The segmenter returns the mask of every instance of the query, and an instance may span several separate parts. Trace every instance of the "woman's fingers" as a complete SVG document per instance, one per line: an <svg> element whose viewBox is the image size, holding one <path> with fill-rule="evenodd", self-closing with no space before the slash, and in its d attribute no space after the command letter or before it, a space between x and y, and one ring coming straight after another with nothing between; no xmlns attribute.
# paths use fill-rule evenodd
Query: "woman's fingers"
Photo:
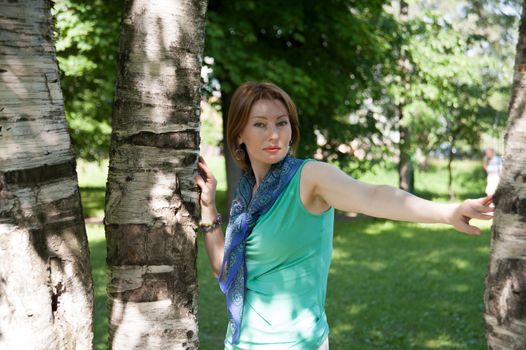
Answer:
<svg viewBox="0 0 526 350"><path fill-rule="evenodd" d="M204 173L207 177L211 177L212 175L211 171L210 170L206 164L206 163L202 157L200 157L200 160L198 164L199 167Z"/></svg>
<svg viewBox="0 0 526 350"><path fill-rule="evenodd" d="M470 235L479 235L481 234L481 230L477 227L471 225L465 224L464 224L462 228L463 228L462 232L463 232Z"/></svg>
<svg viewBox="0 0 526 350"><path fill-rule="evenodd" d="M474 218L484 220L490 220L494 218L493 215L482 214L480 213L473 217Z"/></svg>
<svg viewBox="0 0 526 350"><path fill-rule="evenodd" d="M495 207L493 207L479 206L477 205L473 207L477 210L477 211L485 213L486 212L493 212L495 211Z"/></svg>
<svg viewBox="0 0 526 350"><path fill-rule="evenodd" d="M472 235L479 235L481 232L479 228L475 226L469 225L469 222L470 218L465 216L461 218L461 219L457 221L456 225L454 225L455 229L461 232Z"/></svg>
<svg viewBox="0 0 526 350"><path fill-rule="evenodd" d="M487 206L493 203L493 197L494 196L491 195L481 198L478 199L477 202L480 202L482 205Z"/></svg>
<svg viewBox="0 0 526 350"><path fill-rule="evenodd" d="M201 188L202 191L205 186L206 188L206 184L204 180L201 175L199 175L199 174L195 176L195 181L197 185Z"/></svg>
<svg viewBox="0 0 526 350"><path fill-rule="evenodd" d="M482 220L488 220L493 219L493 215L484 214L485 211L478 210L474 207L472 207L468 209L468 211L467 216L471 218L481 219Z"/></svg>

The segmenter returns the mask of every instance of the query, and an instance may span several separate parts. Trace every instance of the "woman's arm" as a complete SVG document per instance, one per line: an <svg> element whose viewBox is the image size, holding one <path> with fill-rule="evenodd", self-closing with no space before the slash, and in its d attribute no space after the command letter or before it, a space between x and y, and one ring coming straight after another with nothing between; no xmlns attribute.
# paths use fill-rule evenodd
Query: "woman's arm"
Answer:
<svg viewBox="0 0 526 350"><path fill-rule="evenodd" d="M370 216L396 220L426 223L444 223L449 224L459 231L470 234L480 234L480 229L469 224L469 219L474 218L485 220L492 219L492 215L482 214L495 210L488 206L491 202L491 197L475 199L469 199L459 204L436 203L420 198L400 189L386 185L372 185L354 179L332 165L321 162L312 162L313 166L306 167L308 180L315 182L313 186L313 194L320 197L329 205L337 209L350 212L362 213Z"/></svg>
<svg viewBox="0 0 526 350"><path fill-rule="evenodd" d="M201 222L206 223L213 223L218 213L215 204L215 197L217 181L202 157L199 157L198 170L199 174L195 178L196 183L201 189L200 201L201 207ZM220 226L213 230L204 234L204 241L213 274L216 278L219 276L223 260L224 250L224 235Z"/></svg>

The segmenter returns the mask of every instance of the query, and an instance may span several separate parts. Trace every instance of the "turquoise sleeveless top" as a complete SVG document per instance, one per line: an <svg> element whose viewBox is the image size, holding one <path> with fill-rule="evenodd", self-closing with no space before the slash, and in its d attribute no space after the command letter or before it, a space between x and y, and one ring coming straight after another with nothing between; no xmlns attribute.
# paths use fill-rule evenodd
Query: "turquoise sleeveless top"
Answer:
<svg viewBox="0 0 526 350"><path fill-rule="evenodd" d="M283 349L311 350L319 347L328 335L329 329L324 309L327 281L332 252L334 209L332 208L319 215L310 213L303 205L300 198L300 180L301 172L306 160L300 167L290 182L267 213L261 216L246 242L247 287L243 309L240 338L239 344L230 344L231 334L228 326L224 349L278 350Z"/></svg>

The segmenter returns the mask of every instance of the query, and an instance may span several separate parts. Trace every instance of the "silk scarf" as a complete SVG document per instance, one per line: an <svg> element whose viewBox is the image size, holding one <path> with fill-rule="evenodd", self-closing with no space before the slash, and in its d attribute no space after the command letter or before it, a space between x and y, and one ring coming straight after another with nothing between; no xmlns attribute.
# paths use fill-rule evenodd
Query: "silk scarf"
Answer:
<svg viewBox="0 0 526 350"><path fill-rule="evenodd" d="M256 180L253 172L250 168L243 173L239 181L231 207L229 222L226 229L224 255L222 266L218 279L221 290L226 296L227 310L232 336L232 342L236 344L239 340L246 283L245 243L247 238L256 224L259 217L267 212L272 206L281 193L286 187L304 160L296 159L288 154L283 160L272 165L253 197L252 193Z"/></svg>

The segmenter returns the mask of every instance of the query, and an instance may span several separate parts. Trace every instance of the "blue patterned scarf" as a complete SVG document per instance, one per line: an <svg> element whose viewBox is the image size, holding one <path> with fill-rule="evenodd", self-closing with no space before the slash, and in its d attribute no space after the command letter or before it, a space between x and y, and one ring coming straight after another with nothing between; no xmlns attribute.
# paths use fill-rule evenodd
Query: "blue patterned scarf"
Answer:
<svg viewBox="0 0 526 350"><path fill-rule="evenodd" d="M228 313L232 334L232 342L237 343L239 339L246 284L245 244L247 238L256 224L259 217L267 212L272 206L278 197L288 184L304 160L297 159L287 155L283 160L272 165L252 199L252 191L256 182L253 170L249 169L242 174L231 206L229 222L226 231L224 256L221 270L218 280L222 291L226 296Z"/></svg>

